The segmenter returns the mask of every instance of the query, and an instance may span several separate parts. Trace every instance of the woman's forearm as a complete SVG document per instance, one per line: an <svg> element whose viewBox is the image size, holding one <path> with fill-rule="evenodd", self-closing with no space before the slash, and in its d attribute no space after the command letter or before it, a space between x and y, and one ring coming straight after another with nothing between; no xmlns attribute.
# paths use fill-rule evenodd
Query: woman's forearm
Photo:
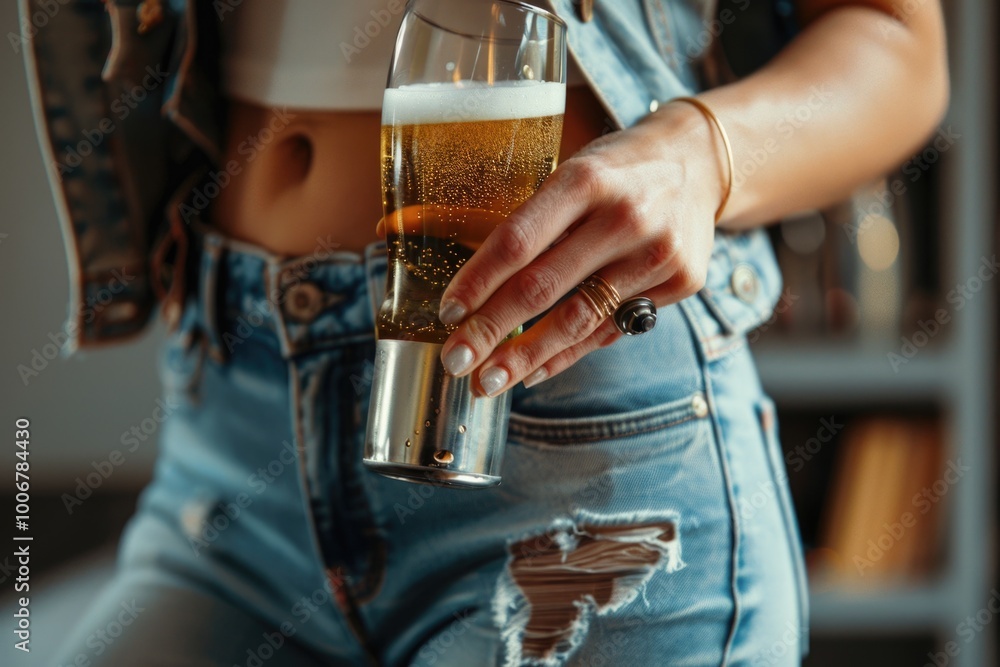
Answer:
<svg viewBox="0 0 1000 667"><path fill-rule="evenodd" d="M937 0L912 0L910 13L896 12L887 1L879 7L811 0L801 8L806 27L800 35L758 73L733 84L711 90L699 96L712 107L727 129L732 145L736 167L734 188L719 227L744 228L762 224L795 211L829 204L893 168L920 147L940 121L947 105L949 87L943 21ZM722 143L705 121L699 132L717 147L711 158L718 164ZM695 107L674 104L667 107L685 106L683 113L699 115ZM724 177L725 165L714 169Z"/></svg>
<svg viewBox="0 0 1000 667"><path fill-rule="evenodd" d="M446 369L457 377L477 372L485 392L495 395L531 375L531 383L563 371L585 355L621 336L611 320L581 297L554 304L589 275L597 273L624 295L642 294L659 307L685 299L704 287L715 240L715 219L726 190L725 162L720 163L722 141L710 121L693 105L679 102L664 105L632 126L594 141L563 162L530 199L498 226L453 278L442 297L441 322L458 325L441 352ZM731 139L736 161L736 183L719 224L728 228L759 226L795 211L832 202L894 167L925 140L945 110L948 92L943 31L938 0L910 0L917 10L896 18L886 0L880 6L838 3L834 0L800 0L806 29L766 67L748 79L698 95L720 118ZM506 333L550 308L549 312L516 340L503 343Z"/></svg>

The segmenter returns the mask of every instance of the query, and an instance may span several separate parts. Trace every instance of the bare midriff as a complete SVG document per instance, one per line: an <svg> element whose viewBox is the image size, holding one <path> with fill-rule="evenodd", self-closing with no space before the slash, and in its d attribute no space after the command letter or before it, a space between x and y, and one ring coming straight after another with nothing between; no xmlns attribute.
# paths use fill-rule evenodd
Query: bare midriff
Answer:
<svg viewBox="0 0 1000 667"><path fill-rule="evenodd" d="M213 202L210 215L212 222L228 235L283 255L306 255L335 246L342 250L359 251L376 239L376 223L383 216L379 158L381 111L353 112L274 109L234 100L230 108L222 165L236 164L238 172ZM568 89L560 160L566 160L586 144L613 128L603 109L589 87L577 86Z"/></svg>

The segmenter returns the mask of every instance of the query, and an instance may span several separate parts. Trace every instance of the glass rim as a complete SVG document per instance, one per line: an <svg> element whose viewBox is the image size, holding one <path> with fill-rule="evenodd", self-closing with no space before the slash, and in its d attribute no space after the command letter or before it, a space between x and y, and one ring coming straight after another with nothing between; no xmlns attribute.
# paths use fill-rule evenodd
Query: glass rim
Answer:
<svg viewBox="0 0 1000 667"><path fill-rule="evenodd" d="M567 29L567 25L565 21L555 13L543 8L528 3L521 0L489 0L494 4L511 6L523 11L539 15L551 22L560 27L564 33ZM482 38L482 35L471 35L444 26L414 8L413 13L418 16L424 21L440 29L453 34L465 36L472 38ZM414 5L421 0L411 0Z"/></svg>

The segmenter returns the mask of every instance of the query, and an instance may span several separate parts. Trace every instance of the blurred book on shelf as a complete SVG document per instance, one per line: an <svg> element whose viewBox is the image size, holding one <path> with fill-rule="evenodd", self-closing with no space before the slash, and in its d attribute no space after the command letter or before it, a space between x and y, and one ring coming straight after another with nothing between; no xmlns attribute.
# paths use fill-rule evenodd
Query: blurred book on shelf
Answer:
<svg viewBox="0 0 1000 667"><path fill-rule="evenodd" d="M879 584L904 582L929 577L938 563L943 511L951 481L940 422L932 419L897 416L875 416L858 419L847 425L838 449L832 478L817 532L816 550L812 555L810 576L822 587L868 587Z"/></svg>
<svg viewBox="0 0 1000 667"><path fill-rule="evenodd" d="M918 321L935 312L942 302L941 275L937 268L942 259L933 186L938 169L916 170L905 167L877 183L857 190L852 197L830 207L790 216L771 228L771 237L782 272L789 307L783 307L763 339L801 339L895 342L910 333Z"/></svg>

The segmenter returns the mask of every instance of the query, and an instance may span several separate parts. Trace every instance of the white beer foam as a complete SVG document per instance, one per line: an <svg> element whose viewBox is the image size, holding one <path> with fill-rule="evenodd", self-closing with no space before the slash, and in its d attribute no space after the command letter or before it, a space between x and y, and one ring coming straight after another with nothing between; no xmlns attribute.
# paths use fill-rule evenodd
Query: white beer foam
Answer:
<svg viewBox="0 0 1000 667"><path fill-rule="evenodd" d="M455 83L414 84L386 90L384 94L382 120L383 125L402 125L507 120L550 116L564 114L566 87L564 83L528 81L504 82L493 86L480 82L463 81Z"/></svg>

